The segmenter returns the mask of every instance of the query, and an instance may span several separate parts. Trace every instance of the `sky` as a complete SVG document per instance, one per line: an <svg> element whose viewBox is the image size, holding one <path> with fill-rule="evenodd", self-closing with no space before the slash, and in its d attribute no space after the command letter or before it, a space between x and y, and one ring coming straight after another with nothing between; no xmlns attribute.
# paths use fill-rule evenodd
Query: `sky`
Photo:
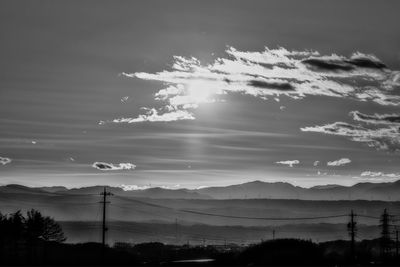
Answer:
<svg viewBox="0 0 400 267"><path fill-rule="evenodd" d="M257 180L272 182L282 181L305 187L327 184L351 185L360 182L390 182L400 179L400 38L398 30L400 2L396 1L174 1L20 1L2 0L0 7L0 184L16 183L31 186L62 185L68 187L107 185L141 188L156 186L171 188L196 188L206 186L221 186Z"/></svg>

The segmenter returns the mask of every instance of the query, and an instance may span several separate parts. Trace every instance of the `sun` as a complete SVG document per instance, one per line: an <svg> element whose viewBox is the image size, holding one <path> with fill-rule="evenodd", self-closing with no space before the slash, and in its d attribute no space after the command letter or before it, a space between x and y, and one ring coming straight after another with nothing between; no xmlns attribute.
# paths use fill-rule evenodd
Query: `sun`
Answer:
<svg viewBox="0 0 400 267"><path fill-rule="evenodd" d="M191 81L191 82L187 84L187 94L190 99L195 103L199 104L202 103L206 103L212 101L211 97L215 94L215 90L213 90L213 86L212 83L202 80L204 81L195 80L197 81Z"/></svg>

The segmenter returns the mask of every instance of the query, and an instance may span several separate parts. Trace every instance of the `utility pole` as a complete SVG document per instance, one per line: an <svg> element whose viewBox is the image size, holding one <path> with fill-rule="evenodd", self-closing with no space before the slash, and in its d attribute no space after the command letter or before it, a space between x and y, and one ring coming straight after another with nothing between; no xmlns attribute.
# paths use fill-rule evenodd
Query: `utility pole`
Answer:
<svg viewBox="0 0 400 267"><path fill-rule="evenodd" d="M273 229L272 234L272 239L275 240L275 229Z"/></svg>
<svg viewBox="0 0 400 267"><path fill-rule="evenodd" d="M355 260L355 238L357 229L356 228L355 215L353 211L354 210L351 210L350 217L350 221L347 226L349 234L351 241L350 251L351 255L351 259L352 261Z"/></svg>
<svg viewBox="0 0 400 267"><path fill-rule="evenodd" d="M106 204L110 203L111 202L107 201L107 197L112 195L112 193L106 191L106 187L104 187L103 192L100 193L103 197L102 201L100 203L104 204L103 205L102 225L102 245L104 250L106 245L105 243L105 238L107 229L108 230L106 226Z"/></svg>
<svg viewBox="0 0 400 267"><path fill-rule="evenodd" d="M381 230L381 255L383 259L385 259L390 251L390 238L389 221L390 217L387 211L387 209L384 209L384 211L382 215L381 216L380 224Z"/></svg>
<svg viewBox="0 0 400 267"><path fill-rule="evenodd" d="M178 221L176 217L175 222L175 233L176 245L178 245Z"/></svg>

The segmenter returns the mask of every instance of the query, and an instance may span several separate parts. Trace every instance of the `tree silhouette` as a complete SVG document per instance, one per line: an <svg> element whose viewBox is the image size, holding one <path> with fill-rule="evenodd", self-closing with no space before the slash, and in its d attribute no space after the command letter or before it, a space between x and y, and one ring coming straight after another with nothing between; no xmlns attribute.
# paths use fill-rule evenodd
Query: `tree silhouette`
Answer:
<svg viewBox="0 0 400 267"><path fill-rule="evenodd" d="M66 239L62 230L61 226L52 218L47 216L43 216L40 212L34 209L27 212L27 217L25 222L27 235L29 240L35 240L40 239L45 241L64 242Z"/></svg>
<svg viewBox="0 0 400 267"><path fill-rule="evenodd" d="M22 211L17 211L17 212L10 214L9 218L5 219L7 235L12 237L14 240L18 240L22 238L25 233L25 229L24 222L25 220L21 212Z"/></svg>

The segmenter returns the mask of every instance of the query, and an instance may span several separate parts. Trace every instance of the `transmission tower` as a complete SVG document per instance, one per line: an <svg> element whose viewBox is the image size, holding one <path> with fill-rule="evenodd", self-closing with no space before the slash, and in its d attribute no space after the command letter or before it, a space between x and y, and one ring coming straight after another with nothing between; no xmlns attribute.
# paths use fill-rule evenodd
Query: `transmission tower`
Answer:
<svg viewBox="0 0 400 267"><path fill-rule="evenodd" d="M350 246L351 260L355 260L355 240L357 229L357 223L355 220L355 216L356 216L353 211L354 210L351 210L350 217L350 221L347 226L351 242Z"/></svg>
<svg viewBox="0 0 400 267"><path fill-rule="evenodd" d="M390 216L387 211L387 209L384 209L384 211L382 215L380 220L381 234L380 242L381 248L381 258L385 258L389 255L390 251L390 244L391 242L389 224L390 220Z"/></svg>
<svg viewBox="0 0 400 267"><path fill-rule="evenodd" d="M397 228L395 232L396 234L396 259L400 258L399 257L399 231Z"/></svg>

